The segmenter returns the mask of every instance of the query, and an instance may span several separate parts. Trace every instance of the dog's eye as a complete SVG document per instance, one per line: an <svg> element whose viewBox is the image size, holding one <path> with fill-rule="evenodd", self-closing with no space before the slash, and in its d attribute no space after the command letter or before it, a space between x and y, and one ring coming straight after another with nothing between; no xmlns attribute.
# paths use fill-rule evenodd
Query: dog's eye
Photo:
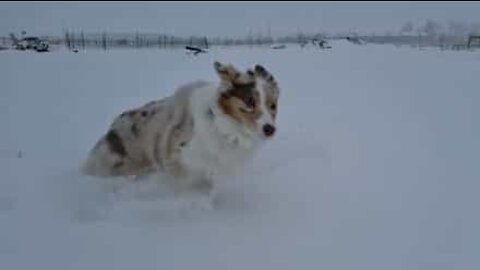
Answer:
<svg viewBox="0 0 480 270"><path fill-rule="evenodd" d="M255 100L253 96L248 96L250 97L247 97L244 99L244 103L248 106L246 107L253 108L255 107Z"/></svg>
<svg viewBox="0 0 480 270"><path fill-rule="evenodd" d="M270 109L274 111L275 111L277 107L275 103L274 103L270 105Z"/></svg>

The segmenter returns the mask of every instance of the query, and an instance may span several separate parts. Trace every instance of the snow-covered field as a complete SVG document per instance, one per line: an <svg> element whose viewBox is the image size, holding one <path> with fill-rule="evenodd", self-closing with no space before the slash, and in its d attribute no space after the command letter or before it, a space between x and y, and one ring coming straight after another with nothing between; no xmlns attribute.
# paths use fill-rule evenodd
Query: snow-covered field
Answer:
<svg viewBox="0 0 480 270"><path fill-rule="evenodd" d="M480 155L480 53L413 49L371 45L357 46L340 42L332 44L334 49L324 51L289 48L282 50L251 48L216 49L197 57L187 56L183 50L91 51L78 53L58 52L41 54L9 51L0 53L0 269L346 269L463 269L480 269ZM215 210L207 211L186 207L157 181L150 179L134 183L121 179L95 179L79 175L78 167L100 135L105 132L113 117L124 110L170 94L181 84L198 79L216 80L212 67L214 60L230 62L244 68L260 63L270 69L282 87L279 109L277 137L263 149L253 165L240 176L227 180L220 190Z"/></svg>

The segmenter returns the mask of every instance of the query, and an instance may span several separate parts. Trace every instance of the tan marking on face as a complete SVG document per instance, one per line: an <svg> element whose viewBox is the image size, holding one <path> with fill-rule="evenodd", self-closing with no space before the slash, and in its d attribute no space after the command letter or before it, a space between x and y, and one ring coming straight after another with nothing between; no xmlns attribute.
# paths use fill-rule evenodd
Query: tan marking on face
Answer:
<svg viewBox="0 0 480 270"><path fill-rule="evenodd" d="M215 68L221 80L221 89L222 93L218 100L219 107L225 114L236 120L248 128L255 133L260 132L265 124L273 124L277 114L277 106L279 90L276 82L273 76L262 66L256 65L253 70L248 70L245 72L240 72L231 65L225 65L215 62Z"/></svg>
<svg viewBox="0 0 480 270"><path fill-rule="evenodd" d="M260 96L259 92L255 89L255 83L250 83L248 84L234 85L233 88L221 94L218 101L219 106L222 111L226 114L248 127L252 129L256 129L256 120L260 117L262 113L260 109Z"/></svg>

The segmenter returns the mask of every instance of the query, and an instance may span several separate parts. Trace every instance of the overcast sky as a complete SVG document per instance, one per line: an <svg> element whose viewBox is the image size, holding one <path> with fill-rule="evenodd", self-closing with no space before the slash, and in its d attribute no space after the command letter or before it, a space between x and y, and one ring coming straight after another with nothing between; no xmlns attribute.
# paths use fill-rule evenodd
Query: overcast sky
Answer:
<svg viewBox="0 0 480 270"><path fill-rule="evenodd" d="M427 18L445 22L451 20L467 22L480 21L480 2L307 2L107 2L15 2L0 2L0 35L5 36L12 31L19 32L24 29L31 34L61 34L64 27L77 30L94 31L130 32L137 30L147 32L175 34L180 36L195 35L224 36L244 36L250 33L267 33L269 27L273 36L294 33L300 30L306 33L322 32L357 31L361 33L383 33L387 30L398 30L407 21L422 23Z"/></svg>

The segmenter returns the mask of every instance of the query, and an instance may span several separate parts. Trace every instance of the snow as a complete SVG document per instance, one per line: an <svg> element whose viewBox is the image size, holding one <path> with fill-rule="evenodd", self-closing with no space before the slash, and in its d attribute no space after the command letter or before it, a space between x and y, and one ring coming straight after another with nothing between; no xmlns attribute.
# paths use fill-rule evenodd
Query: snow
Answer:
<svg viewBox="0 0 480 270"><path fill-rule="evenodd" d="M420 50L377 45L358 46L337 41L331 50L302 49L291 46L284 50L257 48L211 49L207 55L189 56L182 50L119 50L70 53L63 51L44 54L5 51L0 54L0 230L0 269L390 269L479 269L480 217L478 213L480 182L479 162L480 144L480 94L478 87L480 68L480 54L476 52L456 52L428 49ZM277 136L261 151L251 166L240 175L227 180L220 188L214 211L204 211L183 203L155 178L134 182L122 178L99 179L83 176L77 171L87 153L115 116L122 111L171 94L181 84L198 79L216 80L212 65L216 59L246 68L260 62L272 72L282 87L279 109Z"/></svg>

